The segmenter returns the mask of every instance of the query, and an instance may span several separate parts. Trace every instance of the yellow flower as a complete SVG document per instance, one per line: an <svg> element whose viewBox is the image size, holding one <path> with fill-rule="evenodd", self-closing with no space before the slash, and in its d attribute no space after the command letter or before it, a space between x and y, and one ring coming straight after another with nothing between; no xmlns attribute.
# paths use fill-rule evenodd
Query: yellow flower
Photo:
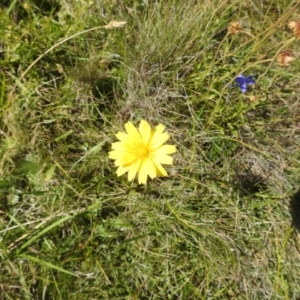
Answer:
<svg viewBox="0 0 300 300"><path fill-rule="evenodd" d="M128 172L128 180L133 181L137 173L138 175L138 182L141 184L146 184L148 175L152 179L158 176L167 176L167 172L162 166L162 164L173 164L173 158L167 154L176 153L176 147L172 145L163 145L169 138L168 133L164 132L165 126L161 124L156 127L152 130L148 122L144 120L141 120L138 130L135 127L130 121L125 124L126 133L118 132L116 136L120 142L116 142L112 144L112 151L109 152L109 158L115 160L115 164L118 168L116 172L118 177Z"/></svg>

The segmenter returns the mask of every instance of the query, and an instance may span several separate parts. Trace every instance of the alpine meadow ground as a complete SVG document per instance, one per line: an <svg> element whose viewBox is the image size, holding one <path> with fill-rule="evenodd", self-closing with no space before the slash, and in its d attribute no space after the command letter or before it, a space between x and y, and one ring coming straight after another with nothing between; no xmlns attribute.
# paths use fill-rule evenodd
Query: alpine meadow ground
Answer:
<svg viewBox="0 0 300 300"><path fill-rule="evenodd" d="M146 0L44 0L5 0L0 5L0 299L50 300L135 299L147 300L204 299L214 300L231 299L300 299L300 252L298 232L300 228L300 64L300 2L290 0L266 1ZM167 146L160 146L167 140Z"/></svg>

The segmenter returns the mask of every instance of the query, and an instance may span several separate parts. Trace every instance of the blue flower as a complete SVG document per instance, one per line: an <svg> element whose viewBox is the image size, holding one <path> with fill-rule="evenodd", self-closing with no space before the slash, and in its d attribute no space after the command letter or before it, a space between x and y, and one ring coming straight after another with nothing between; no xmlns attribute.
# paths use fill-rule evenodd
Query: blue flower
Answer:
<svg viewBox="0 0 300 300"><path fill-rule="evenodd" d="M247 85L250 85L255 84L254 77L255 76L249 76L245 77L245 76L241 74L242 75L238 75L235 79L235 81L237 84L233 86L239 86L243 94L244 93L245 93L247 89Z"/></svg>

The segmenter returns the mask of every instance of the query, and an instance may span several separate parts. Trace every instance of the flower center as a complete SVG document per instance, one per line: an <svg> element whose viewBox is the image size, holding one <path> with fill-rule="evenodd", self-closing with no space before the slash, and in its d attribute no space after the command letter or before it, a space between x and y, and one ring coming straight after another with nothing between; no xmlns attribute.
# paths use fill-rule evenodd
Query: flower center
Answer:
<svg viewBox="0 0 300 300"><path fill-rule="evenodd" d="M143 160L147 158L150 158L152 156L151 153L152 152L150 147L145 145L141 143L137 145L136 150L136 154L138 158Z"/></svg>

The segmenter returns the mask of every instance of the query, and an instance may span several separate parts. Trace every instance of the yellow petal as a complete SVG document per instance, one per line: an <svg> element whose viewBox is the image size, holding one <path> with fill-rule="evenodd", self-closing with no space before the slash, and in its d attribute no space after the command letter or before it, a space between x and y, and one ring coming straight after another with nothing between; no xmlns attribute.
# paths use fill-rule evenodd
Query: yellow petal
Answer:
<svg viewBox="0 0 300 300"><path fill-rule="evenodd" d="M109 154L109 158L112 159L116 160L117 159L120 157L120 152L118 151L111 151L107 154Z"/></svg>
<svg viewBox="0 0 300 300"><path fill-rule="evenodd" d="M128 122L125 124L125 128L127 132L131 139L140 139L140 135L138 131L135 127L131 122Z"/></svg>
<svg viewBox="0 0 300 300"><path fill-rule="evenodd" d="M128 167L125 167L119 166L116 172L116 173L118 177L126 173L127 171L128 173Z"/></svg>
<svg viewBox="0 0 300 300"><path fill-rule="evenodd" d="M130 165L131 164L136 160L136 156L131 153L123 153L122 157L119 160L121 164L121 165L126 166Z"/></svg>
<svg viewBox="0 0 300 300"><path fill-rule="evenodd" d="M163 131L165 127L164 126L160 124L154 129L152 133L151 144L154 149L158 148L159 147L165 143L169 138L169 134L168 133L164 133L161 131Z"/></svg>
<svg viewBox="0 0 300 300"><path fill-rule="evenodd" d="M128 167L123 165L121 159L120 161L119 159L115 161L114 164L114 165L118 167L122 166L123 167Z"/></svg>
<svg viewBox="0 0 300 300"><path fill-rule="evenodd" d="M122 142L114 142L116 143L112 143L112 149L115 150L120 151L124 151L124 143Z"/></svg>
<svg viewBox="0 0 300 300"><path fill-rule="evenodd" d="M177 151L175 146L173 145L163 145L154 151L158 155L165 154L169 154L176 153Z"/></svg>
<svg viewBox="0 0 300 300"><path fill-rule="evenodd" d="M128 172L128 181L132 181L135 177L140 168L141 164L141 160L137 160L136 162L128 167L129 171Z"/></svg>
<svg viewBox="0 0 300 300"><path fill-rule="evenodd" d="M165 126L161 124L158 125L153 129L159 134L163 133L164 129L165 131Z"/></svg>
<svg viewBox="0 0 300 300"><path fill-rule="evenodd" d="M147 180L148 173L146 168L144 163L143 165L142 163L142 165L139 171L138 176L138 180L139 184L146 184Z"/></svg>
<svg viewBox="0 0 300 300"><path fill-rule="evenodd" d="M142 164L141 169L144 168L151 179L155 178L157 176L156 174L156 170L154 162L150 159L148 159L142 162L144 163Z"/></svg>
<svg viewBox="0 0 300 300"><path fill-rule="evenodd" d="M120 155L122 155L122 153L135 153L135 149L130 143L122 142L116 142L112 144L112 149L120 152Z"/></svg>
<svg viewBox="0 0 300 300"><path fill-rule="evenodd" d="M117 138L122 142L126 141L129 137L128 134L127 134L123 132L118 132L116 135Z"/></svg>
<svg viewBox="0 0 300 300"><path fill-rule="evenodd" d="M139 131L141 135L142 140L144 144L144 145L148 145L150 139L151 133L151 128L149 124L149 123L144 120L141 120L139 127Z"/></svg>
<svg viewBox="0 0 300 300"><path fill-rule="evenodd" d="M161 164L154 161L156 169L157 176L166 176L168 175L166 171L162 166Z"/></svg>
<svg viewBox="0 0 300 300"><path fill-rule="evenodd" d="M168 155L162 154L163 155L156 156L153 160L155 163L164 164L172 165L173 163L173 159L172 157Z"/></svg>

